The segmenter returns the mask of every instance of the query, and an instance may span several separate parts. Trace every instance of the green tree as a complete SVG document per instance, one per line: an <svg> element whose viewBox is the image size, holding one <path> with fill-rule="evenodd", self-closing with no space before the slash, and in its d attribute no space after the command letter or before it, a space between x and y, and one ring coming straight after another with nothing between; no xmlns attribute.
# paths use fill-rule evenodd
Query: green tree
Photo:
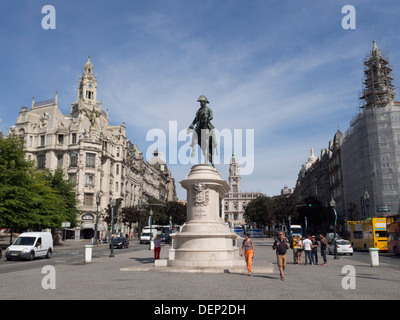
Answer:
<svg viewBox="0 0 400 320"><path fill-rule="evenodd" d="M66 221L71 222L71 227L75 227L77 222L77 215L81 213L78 208L78 202L77 197L75 191L75 186L68 180L64 179L64 173L62 169L58 169L53 173L49 170L45 171L45 179L49 182L51 186L63 200L64 204L64 210L58 213L62 216L62 221Z"/></svg>
<svg viewBox="0 0 400 320"><path fill-rule="evenodd" d="M137 206L131 206L127 207L123 207L121 210L122 216L122 222L127 224L130 225L134 223L138 223L141 218L140 211Z"/></svg>
<svg viewBox="0 0 400 320"><path fill-rule="evenodd" d="M32 161L26 161L23 149L23 141L18 137L11 135L5 138L0 134L0 225L6 227L23 231L28 229L39 230L47 228L57 228L61 227L61 223L68 215L67 207L64 201L64 197L52 186L45 172L36 170Z"/></svg>
<svg viewBox="0 0 400 320"><path fill-rule="evenodd" d="M172 220L173 224L181 225L185 223L187 218L187 209L186 204L183 204L179 202L171 201L167 203L165 212L168 217L172 216Z"/></svg>
<svg viewBox="0 0 400 320"><path fill-rule="evenodd" d="M137 232L140 233L143 227L148 225L150 210L153 210L152 224L169 225L169 217L172 216L172 222L179 225L183 224L186 220L186 205L182 204L178 202L167 202L164 206L164 203L155 199L150 198L147 205L142 209L140 209L136 206L125 207L121 209L121 214L122 222L127 223L130 227L133 224L137 224Z"/></svg>
<svg viewBox="0 0 400 320"><path fill-rule="evenodd" d="M273 221L273 200L269 197L262 195L251 201L247 206L245 211L246 217L246 223L256 223L263 226L271 226Z"/></svg>
<svg viewBox="0 0 400 320"><path fill-rule="evenodd" d="M27 223L22 227L37 230L48 228L52 229L61 228L61 224L64 220L66 215L66 210L64 201L56 189L52 188L50 182L46 178L45 172L37 172L33 175L31 183L26 186L29 192L28 199L29 199L26 208L29 214L29 219L22 222Z"/></svg>
<svg viewBox="0 0 400 320"><path fill-rule="evenodd" d="M151 216L150 215L150 211L152 211L152 224L155 225L165 225L169 224L169 217L166 212L166 204L161 201L155 199L151 197L149 197L147 201L147 203L144 207L144 208L148 214L147 217Z"/></svg>
<svg viewBox="0 0 400 320"><path fill-rule="evenodd" d="M117 198L119 199L116 199L114 210L114 224L117 224L120 219L121 222L122 218L120 214L122 202L123 199L121 198ZM112 213L111 210L111 206L110 202L107 206L107 207L105 210L105 216L104 220L109 226L110 228L111 224Z"/></svg>
<svg viewBox="0 0 400 320"><path fill-rule="evenodd" d="M137 224L136 228L135 228L137 233L141 233L142 226L147 225L147 219L146 221L147 214L145 211L141 210L136 206L130 206L128 207L124 207L121 209L122 221L124 223L128 224L130 229L135 224Z"/></svg>
<svg viewBox="0 0 400 320"><path fill-rule="evenodd" d="M307 233L312 234L314 233L325 232L329 223L330 219L329 214L330 210L324 207L320 201L315 197L306 197L302 202L298 204L298 217L296 222L300 224L305 225L305 220L307 217Z"/></svg>
<svg viewBox="0 0 400 320"><path fill-rule="evenodd" d="M287 224L289 215L293 217L294 208L293 197L284 195L280 195L282 196L276 196L272 198L271 197L272 203L271 213L275 222L281 222L285 221Z"/></svg>
<svg viewBox="0 0 400 320"><path fill-rule="evenodd" d="M0 225L6 227L15 228L19 226L26 226L26 220L28 220L27 201L30 197L30 192L27 187L31 182L34 171L33 164L25 160L25 156L23 150L23 143L19 138L12 136L4 139L0 132Z"/></svg>

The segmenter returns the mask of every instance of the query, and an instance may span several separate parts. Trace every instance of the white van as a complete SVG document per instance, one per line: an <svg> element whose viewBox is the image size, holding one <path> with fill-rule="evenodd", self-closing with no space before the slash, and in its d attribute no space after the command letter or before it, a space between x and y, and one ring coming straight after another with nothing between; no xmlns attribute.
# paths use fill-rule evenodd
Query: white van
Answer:
<svg viewBox="0 0 400 320"><path fill-rule="evenodd" d="M140 244L146 243L150 243L150 228L144 228L142 231L140 238ZM152 239L153 241L158 233L158 231L157 230L152 228Z"/></svg>
<svg viewBox="0 0 400 320"><path fill-rule="evenodd" d="M5 256L7 260L11 260L13 258L20 258L25 259L32 260L36 257L42 256L47 258L51 258L53 250L53 240L52 236L50 232L27 232L21 234L13 243L13 244L6 249Z"/></svg>
<svg viewBox="0 0 400 320"><path fill-rule="evenodd" d="M163 232L163 228L165 228L161 225L152 225L152 230L157 230L157 234L161 235ZM144 232L149 233L150 231L150 226L146 226L142 229L142 233Z"/></svg>

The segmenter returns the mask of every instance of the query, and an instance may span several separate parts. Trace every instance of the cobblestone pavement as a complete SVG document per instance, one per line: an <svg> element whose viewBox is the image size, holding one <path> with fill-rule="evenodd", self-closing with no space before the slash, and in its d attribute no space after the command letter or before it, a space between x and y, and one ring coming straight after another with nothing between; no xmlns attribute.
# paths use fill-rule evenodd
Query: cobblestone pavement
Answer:
<svg viewBox="0 0 400 320"><path fill-rule="evenodd" d="M261 267L266 263L272 264L272 272L256 274L250 277L245 274L220 273L216 274L171 273L148 271L121 271L121 269L136 266L153 266L152 252L145 246L138 246L132 251L119 250L113 259L103 254L93 259L91 263L85 265L82 261L56 264L53 260L47 260L49 265L54 265L56 273L56 289L43 289L42 282L46 274L42 272L42 265L28 270L12 272L0 275L0 299L70 299L74 300L91 299L201 300L229 300L300 299L400 299L400 270L386 267L372 268L369 264L356 259L357 252L352 256L342 257L335 261L332 256L328 256L328 265L293 265L292 260L292 251L288 250L288 262L286 270L285 280L281 282L271 239L255 239L255 252L254 267ZM351 279L343 267L349 265L354 267L356 277ZM161 252L161 258L167 258L169 246L164 246ZM342 282L355 285L355 289L343 289Z"/></svg>

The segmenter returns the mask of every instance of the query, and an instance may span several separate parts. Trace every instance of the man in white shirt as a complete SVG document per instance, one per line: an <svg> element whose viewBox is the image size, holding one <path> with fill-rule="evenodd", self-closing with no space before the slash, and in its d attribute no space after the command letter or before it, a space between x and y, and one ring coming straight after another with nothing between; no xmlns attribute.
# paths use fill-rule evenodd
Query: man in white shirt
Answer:
<svg viewBox="0 0 400 320"><path fill-rule="evenodd" d="M308 259L311 266L312 264L311 256L311 252L312 244L311 237L310 235L303 241L305 256L305 265L307 265L307 261Z"/></svg>

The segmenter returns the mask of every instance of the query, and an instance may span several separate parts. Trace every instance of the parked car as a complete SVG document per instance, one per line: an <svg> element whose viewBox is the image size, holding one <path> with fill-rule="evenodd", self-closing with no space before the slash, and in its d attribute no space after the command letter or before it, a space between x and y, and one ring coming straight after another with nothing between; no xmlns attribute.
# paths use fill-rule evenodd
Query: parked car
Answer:
<svg viewBox="0 0 400 320"><path fill-rule="evenodd" d="M113 239L113 243L114 247L116 247L120 249L127 248L128 248L129 244L129 240L128 239L123 237L118 237L120 238L115 238ZM109 246L111 249L111 242Z"/></svg>
<svg viewBox="0 0 400 320"><path fill-rule="evenodd" d="M52 236L50 232L27 232L21 234L13 243L12 245L7 248L5 254L6 260L10 260L14 258L19 258L23 259L32 260L37 257L41 257L51 258L53 250L53 240Z"/></svg>
<svg viewBox="0 0 400 320"><path fill-rule="evenodd" d="M0 246L0 260L2 257L2 248Z"/></svg>
<svg viewBox="0 0 400 320"><path fill-rule="evenodd" d="M350 242L351 241L340 239L336 239L337 251L338 254L348 254L353 255L353 248ZM329 243L328 248L329 255L330 254L334 254L335 250L335 244L333 240Z"/></svg>
<svg viewBox="0 0 400 320"><path fill-rule="evenodd" d="M171 240L170 234L166 233L163 233L160 238L161 240L161 242L166 242L164 243L168 244L172 241Z"/></svg>

